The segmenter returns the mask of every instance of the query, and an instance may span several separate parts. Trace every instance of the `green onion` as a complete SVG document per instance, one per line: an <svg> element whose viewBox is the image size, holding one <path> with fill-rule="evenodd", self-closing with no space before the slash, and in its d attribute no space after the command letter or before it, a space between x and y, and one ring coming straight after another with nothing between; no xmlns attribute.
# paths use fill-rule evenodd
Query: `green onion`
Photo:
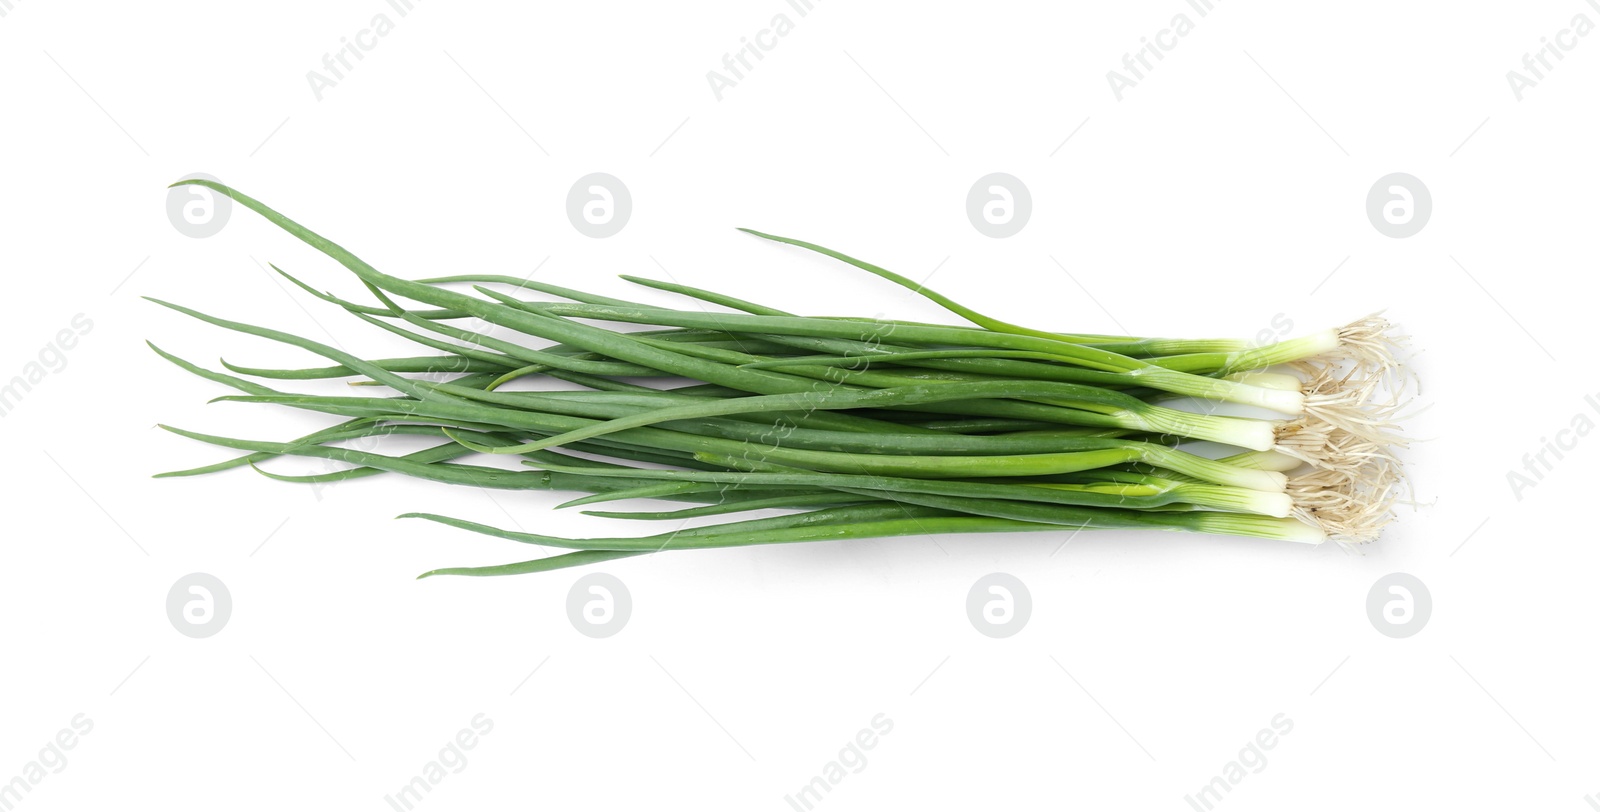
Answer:
<svg viewBox="0 0 1600 812"><path fill-rule="evenodd" d="M577 492L560 509L645 499L691 503L671 510L587 510L588 516L680 523L675 531L638 537L567 538L509 531L428 513L405 514L512 541L568 550L557 555L495 566L443 568L426 573L482 576L540 572L666 551L947 533L1032 532L1110 528L1170 530L1303 542L1370 542L1388 521L1403 479L1398 340L1381 316L1261 347L1230 339L1153 338L1033 329L988 316L880 267L804 241L748 232L834 258L913 290L969 321L970 326L847 317L808 317L681 283L623 277L634 284L694 299L696 310L642 304L509 276L463 273L410 280L383 273L338 245L247 196L210 180L184 180L228 196L344 266L376 300L370 305L324 292L272 265L296 286L351 317L437 354L370 359L291 333L221 318L155 298L153 302L216 327L294 346L325 359L322 366L282 369L223 364L228 373L207 369L150 345L159 355L188 372L239 391L215 400L286 407L338 416L343 422L289 441L249 440L164 427L178 435L244 454L159 476L187 477L247 466L273 480L312 485L393 473L452 486ZM287 382L336 378L392 391L377 397L311 395L275 389L249 379ZM1172 405L1186 397L1266 408L1282 418L1227 417ZM398 456L338 444L393 436L432 438L434 445ZM317 458L348 467L306 475L266 471L280 457ZM478 454L519 456L526 471L487 467L465 461ZM774 509L791 513L688 527L683 522ZM493 289L491 285L563 299L538 302ZM546 378L579 385L581 390L528 388ZM1217 459L1194 452L1201 442L1233 449ZM470 317L496 326L497 336L459 326ZM637 332L596 326L593 321L643 325ZM662 389L658 378L688 378L691 385Z"/></svg>

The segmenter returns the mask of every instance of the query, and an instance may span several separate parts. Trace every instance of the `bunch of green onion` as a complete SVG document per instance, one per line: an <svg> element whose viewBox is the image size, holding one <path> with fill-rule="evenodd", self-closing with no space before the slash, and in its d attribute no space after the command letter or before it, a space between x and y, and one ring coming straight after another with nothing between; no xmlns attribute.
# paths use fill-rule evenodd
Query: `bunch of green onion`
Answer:
<svg viewBox="0 0 1600 812"><path fill-rule="evenodd" d="M1230 340L1182 340L1038 331L990 318L884 269L809 243L750 232L835 258L914 290L971 322L972 327L843 317L804 317L706 290L630 277L632 282L699 300L691 311L644 305L513 277L478 274L411 280L390 276L258 201L210 180L185 180L227 195L343 265L365 285L373 303L356 303L289 280L364 322L428 348L433 354L371 360L289 333L217 318L169 302L151 300L212 325L304 348L333 365L294 370L225 366L232 374L208 370L154 348L173 364L244 393L221 400L277 404L346 418L329 428L286 442L246 440L163 427L182 436L249 453L220 463L159 476L190 476L291 456L337 461L351 467L315 475L264 474L278 480L319 483L391 473L473 487L583 492L562 507L644 498L690 503L690 507L650 512L587 511L603 517L671 521L679 530L640 537L572 539L504 530L428 513L405 515L568 552L505 565L441 569L425 574L500 575L552 570L661 551L908 535L1127 528L1179 530L1311 543L1371 541L1389 520L1402 479L1395 422L1401 401L1391 325L1379 317L1265 346ZM329 397L282 392L251 379L296 380L344 377L395 390L393 396ZM389 435L437 437L439 444L398 457L345 447L345 441ZM1192 401L1241 404L1280 413L1280 419L1224 416L1167 404ZM686 520L768 509L793 512L689 528ZM523 471L462 462L476 453L519 456ZM1231 455L1212 459L1184 447L1193 442L1236 447ZM539 391L524 385L542 377L579 385L581 390ZM461 327L475 317L515 340ZM648 325L638 332L606 329L590 321ZM692 386L649 386L665 378L691 378ZM528 300L527 290L560 297L560 302Z"/></svg>

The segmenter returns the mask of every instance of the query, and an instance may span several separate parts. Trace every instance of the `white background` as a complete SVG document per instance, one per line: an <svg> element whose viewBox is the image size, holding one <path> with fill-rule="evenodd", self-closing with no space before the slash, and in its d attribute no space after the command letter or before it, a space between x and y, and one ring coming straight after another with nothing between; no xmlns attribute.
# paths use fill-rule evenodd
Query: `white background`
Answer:
<svg viewBox="0 0 1600 812"><path fill-rule="evenodd" d="M1600 440L1583 438L1538 486L1515 498L1506 475L1574 419L1600 384L1585 346L1594 321L1595 107L1600 37L1586 37L1518 102L1504 74L1591 6L1575 0L1501 6L1224 2L1202 19L1186 3L944 6L824 1L803 19L783 2L520 5L426 1L402 19L379 0L257 4L16 1L0 22L0 261L6 284L0 380L19 373L80 312L94 327L1 423L6 517L0 575L0 781L10 781L79 712L94 726L17 808L391 808L385 802L479 712L495 725L421 808L779 809L879 713L894 727L819 808L1113 808L1178 810L1279 713L1294 727L1219 805L1225 809L1583 808L1600 787L1594 645L1596 536L1587 516ZM293 437L329 420L262 406L204 403L228 391L165 364L143 339L202 364L320 365L306 352L213 329L138 299L146 294L340 343L370 358L414 352L263 272L268 260L345 295L361 292L344 271L240 207L217 237L186 238L167 221L165 184L195 171L218 176L403 277L471 271L522 275L655 303L673 300L614 278L619 272L674 279L809 313L952 319L912 294L838 264L734 232L742 225L808 238L884 264L994 315L1042 327L1131 334L1252 336L1281 314L1302 334L1384 309L1413 335L1427 412L1410 424L1417 501L1378 543L1353 551L1254 540L1136 533L920 538L667 554L606 565L633 593L633 620L610 640L580 636L563 608L579 569L519 578L411 580L433 566L493 564L529 557L530 548L390 516L415 509L576 536L649 531L552 508L560 494L472 491L384 476L314 491L236 470L202 479L151 480L149 474L231 455L154 429L155 422L269 440ZM996 570L1020 576L1034 596L1032 622L1015 638L980 637L964 614L968 587ZM1364 608L1369 587L1388 572L1413 573L1432 591L1433 618L1418 636L1395 641L1374 631ZM205 641L175 633L163 607L173 581L194 571L222 578L235 604L228 627ZM1034 201L1031 223L1009 240L980 236L963 207L975 179L998 170L1023 179ZM1391 240L1368 223L1364 200L1376 178L1398 170L1427 183L1435 210L1418 236ZM615 238L581 237L563 209L573 180L599 170L632 189L633 218ZM1181 11L1196 28L1119 102L1105 75ZM705 75L781 11L796 27L718 102ZM396 28L318 101L305 75L382 11ZM280 460L274 471L324 470Z"/></svg>

